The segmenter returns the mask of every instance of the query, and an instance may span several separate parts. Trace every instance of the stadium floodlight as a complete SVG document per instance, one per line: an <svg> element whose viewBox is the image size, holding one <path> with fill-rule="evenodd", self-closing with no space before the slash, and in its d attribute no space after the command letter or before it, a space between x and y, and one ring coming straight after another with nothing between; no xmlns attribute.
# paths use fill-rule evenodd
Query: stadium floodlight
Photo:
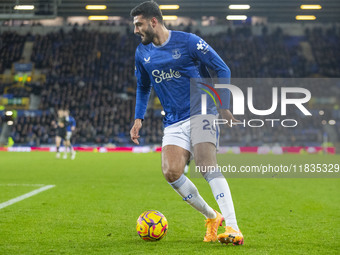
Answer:
<svg viewBox="0 0 340 255"><path fill-rule="evenodd" d="M250 5L229 5L229 9L238 10L245 10L250 9Z"/></svg>
<svg viewBox="0 0 340 255"><path fill-rule="evenodd" d="M178 17L175 15L163 15L163 20L177 20Z"/></svg>
<svg viewBox="0 0 340 255"><path fill-rule="evenodd" d="M301 4L300 9L309 10L315 10L322 9L322 6L320 5L302 5Z"/></svg>
<svg viewBox="0 0 340 255"><path fill-rule="evenodd" d="M5 114L7 116L12 116L13 114L13 112L11 111L6 111Z"/></svg>
<svg viewBox="0 0 340 255"><path fill-rule="evenodd" d="M107 6L105 5L86 5L86 10L106 10L107 8Z"/></svg>
<svg viewBox="0 0 340 255"><path fill-rule="evenodd" d="M178 5L159 5L159 8L162 10L176 10L180 8L180 6Z"/></svg>
<svg viewBox="0 0 340 255"><path fill-rule="evenodd" d="M101 21L106 20L110 19L109 18L108 16L89 16L88 19L93 21L96 20L103 20Z"/></svg>
<svg viewBox="0 0 340 255"><path fill-rule="evenodd" d="M246 20L247 18L247 16L245 15L230 15L226 16L226 19L229 20Z"/></svg>
<svg viewBox="0 0 340 255"><path fill-rule="evenodd" d="M33 10L35 8L34 5L15 5L14 8L16 10Z"/></svg>
<svg viewBox="0 0 340 255"><path fill-rule="evenodd" d="M296 20L316 20L316 16L312 15L297 15L296 18Z"/></svg>

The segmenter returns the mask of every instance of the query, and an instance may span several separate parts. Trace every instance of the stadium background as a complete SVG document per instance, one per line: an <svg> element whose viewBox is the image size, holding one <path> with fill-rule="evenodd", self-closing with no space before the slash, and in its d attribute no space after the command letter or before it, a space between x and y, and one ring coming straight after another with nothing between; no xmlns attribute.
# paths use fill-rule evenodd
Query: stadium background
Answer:
<svg viewBox="0 0 340 255"><path fill-rule="evenodd" d="M273 174L227 178L233 197L238 223L245 237L245 245L224 247L217 243L207 244L202 242L205 231L204 217L185 204L164 179L161 170L161 158L159 153L162 134L162 108L153 93L149 104L141 135L142 146L133 147L128 134L133 121L136 83L134 76L134 51L140 39L132 34L133 28L129 14L130 8L143 1L36 0L0 0L0 254L219 254L223 253L244 254L340 254L340 193L339 178L339 154L329 155L323 152L339 153L340 121L339 100L340 84L330 87L322 86L313 88L311 101L305 107L313 113L313 118L303 118L296 112L292 113L300 125L294 129L263 128L259 129L233 128L222 133L222 142L230 147L220 151L227 163L238 168L245 165L258 167L262 165L308 167L320 165L334 171L317 178L312 170L292 177ZM340 75L340 5L338 0L309 1L301 0L274 1L270 0L230 0L226 1L160 0L159 4L178 4L180 9L163 11L165 15L177 15L177 19L165 22L167 27L199 34L218 52L228 65L234 78L319 78L336 80ZM91 151L78 153L75 160L56 159L55 154L42 151L54 151L55 130L51 126L59 107L69 107L77 122L77 129L72 139L78 150ZM136 220L142 212L151 209L159 210L167 217L169 228L166 238L156 243L148 243L141 240L136 233ZM214 208L218 207L204 178L191 178L204 198ZM266 88L257 86L259 103L267 103ZM86 10L85 6L92 3L107 5L105 10ZM34 4L33 10L15 10L15 4ZM251 5L247 10L228 9L231 4ZM226 20L227 15L246 15L246 20ZM314 10L300 8L305 4L321 5ZM297 15L312 15L311 20L297 20ZM103 20L88 20L92 15L101 15ZM120 151L147 152L151 153L128 153ZM294 154L283 153L283 147Z"/></svg>

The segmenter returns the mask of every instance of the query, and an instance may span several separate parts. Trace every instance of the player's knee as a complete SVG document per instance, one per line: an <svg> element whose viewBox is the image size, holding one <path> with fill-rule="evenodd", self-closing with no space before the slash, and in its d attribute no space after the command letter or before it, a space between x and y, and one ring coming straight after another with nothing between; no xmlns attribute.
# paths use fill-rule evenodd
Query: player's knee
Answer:
<svg viewBox="0 0 340 255"><path fill-rule="evenodd" d="M163 166L162 168L163 174L166 180L170 183L174 182L179 179L182 174L182 171L181 171L175 167L165 167Z"/></svg>

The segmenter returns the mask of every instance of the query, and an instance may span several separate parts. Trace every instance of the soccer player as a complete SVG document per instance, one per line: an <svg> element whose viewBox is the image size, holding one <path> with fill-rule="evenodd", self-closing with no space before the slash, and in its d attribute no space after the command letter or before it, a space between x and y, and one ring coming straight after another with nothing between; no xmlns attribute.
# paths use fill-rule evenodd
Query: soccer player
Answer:
<svg viewBox="0 0 340 255"><path fill-rule="evenodd" d="M75 119L71 116L69 110L67 110L69 109L65 110L64 114L66 122L66 128L65 145L65 149L63 158L66 159L67 157L67 147L70 151L71 155L71 159L74 160L76 155L76 152L75 152L70 140L72 136L72 132L74 132L76 127L76 123Z"/></svg>
<svg viewBox="0 0 340 255"><path fill-rule="evenodd" d="M51 124L55 126L56 130L56 136L55 140L56 144L56 150L57 150L56 154L56 158L60 158L60 147L62 142L66 135L66 121L64 113L65 112L61 109L60 108L57 112L58 119L56 123L54 120Z"/></svg>
<svg viewBox="0 0 340 255"><path fill-rule="evenodd" d="M177 31L170 31L164 26L161 12L156 2L148 1L142 3L131 10L130 14L133 18L134 28L134 33L141 37L141 44L137 47L135 55L135 74L137 78L137 86L135 116L134 124L130 132L131 139L135 144L139 144L138 138L146 110L151 88L153 87L163 107L166 114L163 121L165 127L162 144L162 169L165 179L186 202L205 216L207 229L203 242L209 242L218 240L223 243L243 244L243 236L238 227L235 214L233 202L228 184L221 172L206 172L204 177L210 185L222 214L212 209L201 196L196 187L183 173L186 164L193 153L196 166L217 166L216 152L217 136L204 128L205 122L200 126L201 136L190 136L190 78L205 77L208 67L214 70L219 78L230 78L230 71L228 67L213 49L201 38L193 34ZM238 122L228 109L230 92L226 90L223 100L228 102L221 111L222 118L229 121ZM225 233L217 235L217 231L224 219L226 224ZM209 107L207 116L216 116L217 110Z"/></svg>

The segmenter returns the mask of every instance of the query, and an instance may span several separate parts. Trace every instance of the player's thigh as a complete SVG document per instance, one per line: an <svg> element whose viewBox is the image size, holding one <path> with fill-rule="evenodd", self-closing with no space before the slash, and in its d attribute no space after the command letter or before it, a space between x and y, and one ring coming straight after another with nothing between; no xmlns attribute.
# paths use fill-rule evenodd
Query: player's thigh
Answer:
<svg viewBox="0 0 340 255"><path fill-rule="evenodd" d="M196 166L198 166L202 169L209 169L209 167L216 167L217 162L216 155L216 148L215 144L209 142L205 142L203 143L199 143L194 145L194 158Z"/></svg>
<svg viewBox="0 0 340 255"><path fill-rule="evenodd" d="M162 169L165 179L169 182L173 182L175 181L183 174L184 168L190 157L190 152L187 150L181 147L174 145L167 145L162 148Z"/></svg>
<svg viewBox="0 0 340 255"><path fill-rule="evenodd" d="M56 141L56 145L59 146L61 142L61 137L60 136L56 136L55 141Z"/></svg>

